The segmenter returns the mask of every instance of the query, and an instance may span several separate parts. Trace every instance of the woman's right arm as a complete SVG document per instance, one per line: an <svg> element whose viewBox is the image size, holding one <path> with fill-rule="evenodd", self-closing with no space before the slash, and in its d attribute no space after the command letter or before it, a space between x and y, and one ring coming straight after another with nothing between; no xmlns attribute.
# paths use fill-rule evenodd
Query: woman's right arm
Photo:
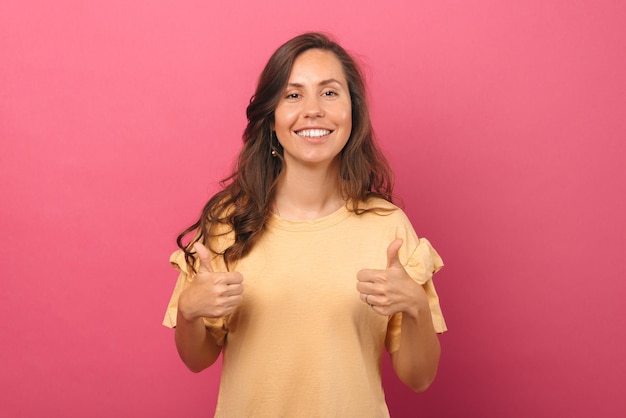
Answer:
<svg viewBox="0 0 626 418"><path fill-rule="evenodd" d="M194 372L200 372L213 364L219 356L221 349L205 325L202 318L221 318L227 316L241 303L243 296L243 276L237 272L213 272L210 263L210 254L207 248L196 242L194 246L200 262L198 272L189 286L181 294L178 301L178 309L175 336L176 347L182 360L189 369Z"/></svg>
<svg viewBox="0 0 626 418"><path fill-rule="evenodd" d="M217 344L215 340L206 327L201 317L195 319L187 320L179 307L177 318L177 324L175 330L175 340L177 349L180 357L187 367L195 373L202 371L212 365L217 359L221 351L221 346Z"/></svg>

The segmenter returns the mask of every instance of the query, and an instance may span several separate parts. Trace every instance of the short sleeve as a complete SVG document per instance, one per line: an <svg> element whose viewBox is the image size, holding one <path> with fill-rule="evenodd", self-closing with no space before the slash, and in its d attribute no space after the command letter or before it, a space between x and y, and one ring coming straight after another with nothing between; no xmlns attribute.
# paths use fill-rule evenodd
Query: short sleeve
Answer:
<svg viewBox="0 0 626 418"><path fill-rule="evenodd" d="M170 263L179 273L179 275L169 302L162 324L167 327L172 328L176 327L178 308L178 300L181 294L189 285L193 280L194 275L187 265L183 250L178 250L170 256ZM227 330L225 324L224 318L203 318L205 325L215 340L218 345L223 345Z"/></svg>
<svg viewBox="0 0 626 418"><path fill-rule="evenodd" d="M440 270L443 266L443 261L439 255L426 238L419 238L417 246L404 265L407 272L416 282L423 286L428 298L434 328L437 333L442 333L446 331L447 327L440 307L439 300L432 278L434 273ZM400 341L402 314L398 313L390 317L385 344L390 353L397 351L399 347Z"/></svg>

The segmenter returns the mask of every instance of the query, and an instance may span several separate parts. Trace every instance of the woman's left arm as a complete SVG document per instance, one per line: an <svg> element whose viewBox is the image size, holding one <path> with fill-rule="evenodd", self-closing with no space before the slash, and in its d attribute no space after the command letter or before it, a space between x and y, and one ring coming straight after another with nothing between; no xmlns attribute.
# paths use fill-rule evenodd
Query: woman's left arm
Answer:
<svg viewBox="0 0 626 418"><path fill-rule="evenodd" d="M395 372L402 382L415 391L421 392L427 389L435 378L440 358L440 345L438 337L433 325L428 298L423 287L410 277L399 260L398 252L403 243L402 239L397 239L389 245L387 252L387 270L361 270L357 276L357 289L361 294L361 299L369 305L373 310L382 315L388 316L401 313L402 317L399 349L391 354L392 364Z"/></svg>
<svg viewBox="0 0 626 418"><path fill-rule="evenodd" d="M400 380L415 391L421 392L427 389L434 380L436 375L440 356L440 345L438 337L433 326L430 310L428 304L416 303L413 312L403 311L402 316L400 342L399 349L391 354L392 365ZM425 292L420 285L416 283L417 291Z"/></svg>

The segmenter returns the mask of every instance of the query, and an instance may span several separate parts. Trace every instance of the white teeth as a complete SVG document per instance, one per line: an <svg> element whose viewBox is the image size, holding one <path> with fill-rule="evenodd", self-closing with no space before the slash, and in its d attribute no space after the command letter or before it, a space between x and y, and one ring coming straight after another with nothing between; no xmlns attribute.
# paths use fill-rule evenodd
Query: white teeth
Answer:
<svg viewBox="0 0 626 418"><path fill-rule="evenodd" d="M331 131L322 129L308 129L306 130L302 130L297 132L296 131L297 135L305 137L316 138L322 137L331 133Z"/></svg>

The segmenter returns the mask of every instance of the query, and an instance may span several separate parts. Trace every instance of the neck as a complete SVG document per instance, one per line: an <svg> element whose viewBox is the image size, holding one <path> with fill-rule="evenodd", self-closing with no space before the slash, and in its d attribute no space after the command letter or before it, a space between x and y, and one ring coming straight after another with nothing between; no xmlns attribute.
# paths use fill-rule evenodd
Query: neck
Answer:
<svg viewBox="0 0 626 418"><path fill-rule="evenodd" d="M321 169L317 168L290 170L286 166L278 182L274 204L274 212L282 218L293 220L310 220L329 215L345 205L345 199L342 195L340 181L339 168L331 169L327 168Z"/></svg>

